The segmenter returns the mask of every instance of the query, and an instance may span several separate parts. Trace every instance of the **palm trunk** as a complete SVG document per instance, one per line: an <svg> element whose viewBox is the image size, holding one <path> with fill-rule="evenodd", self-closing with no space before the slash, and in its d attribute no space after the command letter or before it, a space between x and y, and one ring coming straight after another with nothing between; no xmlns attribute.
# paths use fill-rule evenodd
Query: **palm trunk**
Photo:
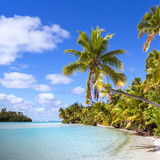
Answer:
<svg viewBox="0 0 160 160"><path fill-rule="evenodd" d="M153 33L149 35L145 43L144 44L143 49L144 47L144 52L145 52L150 48L148 46L152 40L153 40L157 33L158 32L153 32Z"/></svg>
<svg viewBox="0 0 160 160"><path fill-rule="evenodd" d="M147 136L153 136L153 129L150 123L148 126L147 124Z"/></svg>
<svg viewBox="0 0 160 160"><path fill-rule="evenodd" d="M127 96L132 98L137 99L142 101L153 105L159 108L160 108L160 105L147 99L137 96L133 95L131 95L122 91L114 90L114 89L109 87L105 87L105 89L110 90L108 91L113 92Z"/></svg>
<svg viewBox="0 0 160 160"><path fill-rule="evenodd" d="M131 126L134 132L135 131L137 133L138 133L138 129L135 128L132 122L131 121Z"/></svg>
<svg viewBox="0 0 160 160"><path fill-rule="evenodd" d="M89 79L89 90L90 88L89 94L92 105L95 103L93 103L92 92L91 94L92 90L91 79L91 74L90 72Z"/></svg>

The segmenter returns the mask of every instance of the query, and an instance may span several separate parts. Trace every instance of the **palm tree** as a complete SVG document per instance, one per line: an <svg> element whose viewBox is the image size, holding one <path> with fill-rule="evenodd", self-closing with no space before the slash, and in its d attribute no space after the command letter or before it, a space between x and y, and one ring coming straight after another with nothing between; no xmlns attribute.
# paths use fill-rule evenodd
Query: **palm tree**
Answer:
<svg viewBox="0 0 160 160"><path fill-rule="evenodd" d="M146 70L148 73L148 74L147 78L155 84L159 84L160 82L160 51L158 52L154 49L152 53L151 51L148 55L148 58L146 60Z"/></svg>
<svg viewBox="0 0 160 160"><path fill-rule="evenodd" d="M148 92L150 90L158 91L160 87L160 51L158 52L157 50L153 49L153 51L148 53L148 56L146 60L146 64L145 71L147 71L148 74L146 76L146 81L145 79L142 83L142 85L144 89L144 93Z"/></svg>
<svg viewBox="0 0 160 160"><path fill-rule="evenodd" d="M65 119L64 118L66 117L65 114L64 110L61 108L59 110L59 118Z"/></svg>
<svg viewBox="0 0 160 160"><path fill-rule="evenodd" d="M151 104L159 108L160 108L160 105L152 101L140 96L134 95L133 95L129 93L123 92L125 91L116 90L107 85L104 85L104 91L102 91L107 93L108 92L112 92L126 96L131 97L129 98L137 99L144 102Z"/></svg>
<svg viewBox="0 0 160 160"><path fill-rule="evenodd" d="M138 29L139 33L138 37L139 39L142 35L147 34L148 36L148 37L143 47L145 53L148 50L151 42L155 37L157 33L158 33L160 37L160 7L159 5L156 7L151 7L151 12L147 12L143 17L141 21L138 25Z"/></svg>
<svg viewBox="0 0 160 160"><path fill-rule="evenodd" d="M79 60L75 61L77 62L71 63L63 68L63 74L67 75L68 76L72 75L74 72L79 71L83 72L88 71L88 78L86 88L86 103L90 103L93 104L94 102L92 96L92 87L94 90L94 98L97 102L98 101L100 88L99 87L102 83L104 79L105 76L109 77L116 86L120 85L121 82L125 84L126 79L125 75L116 70L116 69L123 70L123 65L121 61L117 58L117 56L125 53L125 51L121 49L116 50L108 52L108 45L109 39L111 39L113 35L114 34L109 34L104 37L101 36L101 33L105 31L104 30L99 28L100 27L96 27L96 30L92 30L91 36L89 36L84 32L78 31L80 35L79 35L77 43L81 45L83 49L82 51L78 51L73 49L69 49L65 50L65 53L69 53L71 54Z"/></svg>

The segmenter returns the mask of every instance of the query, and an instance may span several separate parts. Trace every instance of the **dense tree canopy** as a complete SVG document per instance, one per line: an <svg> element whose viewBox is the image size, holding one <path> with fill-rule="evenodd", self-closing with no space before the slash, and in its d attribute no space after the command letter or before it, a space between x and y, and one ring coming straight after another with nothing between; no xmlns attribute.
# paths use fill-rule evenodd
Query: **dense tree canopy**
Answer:
<svg viewBox="0 0 160 160"><path fill-rule="evenodd" d="M106 101L102 102L98 102L91 106L85 107L76 103L72 105L65 109L60 108L59 113L59 117L63 119L62 123L82 123L86 125L95 125L100 124L108 126L112 126L118 128L123 128L130 129L134 130L137 134L144 135L151 135L160 136L160 125L159 121L160 117L160 109L150 104L144 102L140 100L131 98L126 96L114 93L110 93L110 98ZM155 90L151 89L147 92L143 93L143 86L140 78L135 78L135 80L131 82L131 84L128 89L125 90L125 92L133 95L137 95L142 97L146 97L151 100L156 102L156 103L160 104L160 91L155 92Z"/></svg>
<svg viewBox="0 0 160 160"><path fill-rule="evenodd" d="M1 108L0 117L0 122L30 122L33 120L28 117L22 114L22 112L7 111L6 112L6 108L2 109Z"/></svg>

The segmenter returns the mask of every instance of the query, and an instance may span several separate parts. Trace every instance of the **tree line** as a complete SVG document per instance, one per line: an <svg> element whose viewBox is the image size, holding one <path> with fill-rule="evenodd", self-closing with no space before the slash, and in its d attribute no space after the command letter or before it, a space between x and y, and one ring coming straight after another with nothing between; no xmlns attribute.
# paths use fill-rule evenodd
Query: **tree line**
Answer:
<svg viewBox="0 0 160 160"><path fill-rule="evenodd" d="M32 120L32 119L28 117L21 112L10 111L6 111L6 108L2 108L4 109L1 109L0 116L0 122L31 122Z"/></svg>

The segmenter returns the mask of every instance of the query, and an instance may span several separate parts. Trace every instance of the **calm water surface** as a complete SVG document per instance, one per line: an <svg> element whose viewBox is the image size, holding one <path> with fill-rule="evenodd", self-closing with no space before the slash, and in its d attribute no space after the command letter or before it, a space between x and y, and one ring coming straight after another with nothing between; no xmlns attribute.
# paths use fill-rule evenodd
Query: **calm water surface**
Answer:
<svg viewBox="0 0 160 160"><path fill-rule="evenodd" d="M101 127L86 126L80 125L66 125L58 123L34 123L36 122L28 123L9 123L0 123L0 160L115 160L117 152L122 146L126 140L126 133L121 132L114 129L110 129Z"/></svg>

